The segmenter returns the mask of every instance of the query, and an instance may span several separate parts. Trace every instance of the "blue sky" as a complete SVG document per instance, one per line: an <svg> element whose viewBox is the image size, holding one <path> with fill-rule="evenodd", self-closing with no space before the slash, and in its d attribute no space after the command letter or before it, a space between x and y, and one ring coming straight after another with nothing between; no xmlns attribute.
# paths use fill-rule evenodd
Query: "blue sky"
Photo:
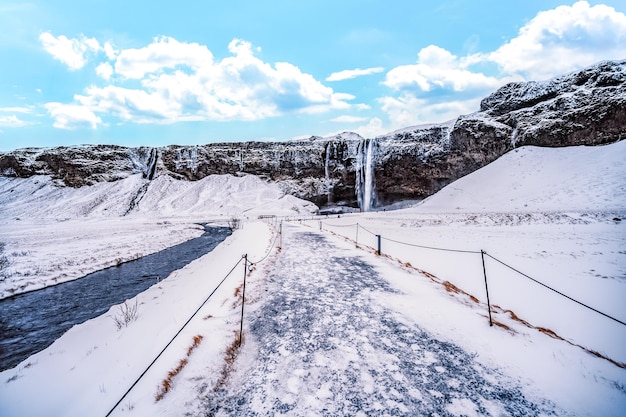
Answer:
<svg viewBox="0 0 626 417"><path fill-rule="evenodd" d="M441 122L478 110L480 99L509 81L547 79L600 61L626 59L626 4L621 0L568 2L544 0L455 0L438 2L345 0L300 2L294 1L179 1L173 2L99 0L69 1L0 1L0 150L92 143L110 143L130 146L208 143L222 141L278 140L355 131L368 138L410 125Z"/></svg>

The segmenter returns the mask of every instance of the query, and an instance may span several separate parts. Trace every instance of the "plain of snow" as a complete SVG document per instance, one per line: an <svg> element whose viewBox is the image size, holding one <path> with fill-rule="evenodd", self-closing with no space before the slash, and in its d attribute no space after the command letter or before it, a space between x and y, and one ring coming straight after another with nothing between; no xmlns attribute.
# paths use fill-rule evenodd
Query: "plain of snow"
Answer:
<svg viewBox="0 0 626 417"><path fill-rule="evenodd" d="M298 221L283 224L285 232L268 258L249 273L250 315L264 311L268 276L283 265L281 258L301 231L322 235L341 247L345 257L353 257L372 266L395 291L372 291L377 303L443 341L453 343L476 356L476 362L503 373L520 386L529 399L546 399L555 405L558 414L619 416L626 407L626 370L581 348L596 351L618 363L626 364L626 327L557 296L487 258L486 267L495 317L502 326L488 327L480 254L444 252L399 243L475 251L484 250L529 275L622 321L626 321L623 304L626 294L626 227L623 219L626 214L626 141L606 146L553 149L526 147L515 150L488 166L444 188L441 192L410 209L317 218L303 217L310 205L268 191L263 198L263 182L239 187L250 197L236 202L232 192L205 203L220 190L207 191L208 184L175 184L174 180L157 178L129 216L121 216L144 183L140 177L68 191L45 178L1 180L1 241L5 241L15 277L32 265L47 265L43 259L60 256L59 272L74 273L79 267L65 264L62 253L74 251L86 266L95 247L119 246L125 241L130 247L98 253L97 260L103 264L178 242L199 233L196 223L203 220L251 217L242 227L214 250L137 296L140 317L125 328L117 330L111 318L119 311L115 306L105 315L73 327L54 344L0 375L0 415L104 415L236 262L246 252L254 262L272 248L278 224L251 220L259 214L277 214ZM223 374L227 348L234 342L239 324L240 292L243 270L240 266L111 415L202 415L207 399ZM184 358L195 334L205 338L189 357L187 367L173 380L173 390L157 403L154 399L159 383ZM236 379L257 360L258 342L250 335L235 362L232 378ZM313 390L302 385L306 375L295 373L278 392L285 396ZM456 398L446 409L451 415L477 415L476 403ZM335 408L332 392L320 387L314 399ZM465 294L446 291L445 280L478 299L478 304ZM382 257L374 255L375 234L382 234ZM260 196L268 205L255 211L255 203L242 203ZM538 327L549 329L564 340L539 332ZM315 262L308 266L307 275L316 276ZM306 257L306 250L294 243L293 250ZM494 404L491 415L507 415ZM531 326L512 319L509 309ZM62 238L52 243L56 230ZM433 274L434 280L416 269ZM37 227L50 232L36 234Z"/></svg>

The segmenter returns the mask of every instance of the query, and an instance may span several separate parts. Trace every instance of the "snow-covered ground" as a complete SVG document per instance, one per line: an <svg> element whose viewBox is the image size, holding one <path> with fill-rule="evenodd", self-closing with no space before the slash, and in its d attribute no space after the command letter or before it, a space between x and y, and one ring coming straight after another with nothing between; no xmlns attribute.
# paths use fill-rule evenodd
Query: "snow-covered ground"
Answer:
<svg viewBox="0 0 626 417"><path fill-rule="evenodd" d="M419 205L404 210L336 216L283 225L282 251L275 251L251 272L245 299L250 301L244 344L235 360L232 347L239 324L241 265L111 415L200 415L214 406L218 394L227 400L218 409L228 410L228 398L237 398L235 382L257 375L264 363L274 363L275 377L261 387L295 410L332 410L347 415L350 391L376 389L365 375L344 381L346 355L351 354L365 370L386 358L388 366L380 368L381 381L407 378L389 352L374 349L364 356L350 350L350 345L371 348L378 343L395 343L393 332L357 330L354 343L326 338L329 356L317 356L315 372L301 365L289 378L281 378L296 356L289 349L261 358L258 353L268 351L258 330L277 295L271 291L300 269L313 279L334 281L319 259L341 262L347 271L376 274L378 286L359 296L359 302L372 301L372 307L363 306L358 316L367 321L372 309L407 329L455 346L462 358L476 357L470 364L488 384L505 384L512 396L519 391L528 400L523 409L543 413L620 416L626 407L626 327L555 294L486 256L485 264L496 326L489 327L480 249L533 278L624 322L626 288L626 141L607 146L558 149L521 148L455 183ZM119 331L111 318L120 312L115 306L105 315L74 327L50 347L0 375L0 415L105 415L244 252L254 261L265 255L276 235L272 225L250 220L215 250L136 297L139 302L139 318ZM0 240L7 241L7 253L26 251L36 260L71 251L88 253L78 245L107 247L134 242L140 247L172 244L198 233L194 221L231 213L214 209L216 203L203 203L218 191L204 192L201 184L178 184L178 194L171 189L173 180L156 178L129 216L121 216L134 196L106 205L117 189L109 184L101 185L103 200L85 212L93 198L78 192L37 200L38 191L2 201ZM414 383L411 399L445 403L422 410L444 410L452 415L508 415L514 412L485 393L446 396L446 392ZM37 245L37 222L70 226L53 252L16 245L23 224L33 247ZM454 368L431 350L419 362L441 375L441 383L457 391L472 377L454 374ZM306 212L306 206L267 192L267 205L254 213L287 215ZM240 185L250 194L238 202L226 192L220 200L243 219L262 186ZM372 396L384 410L402 410L402 396L390 391ZM172 390L159 401L154 401L160 384L185 358L188 363L172 380ZM12 183L2 178L2 197L32 186L35 179ZM124 230L134 230L112 244L114 234L85 236L80 230ZM328 240L316 250L331 252L306 259L311 241ZM311 308L326 302L321 291L307 293ZM333 309L332 315L315 317L338 325L345 317ZM382 257L374 255L375 234L382 235ZM105 256L129 256L141 250L129 247ZM47 183L41 192L50 197L62 192ZM460 253L415 247L406 244L471 251ZM139 191L143 180L132 177L124 181L137 181L130 189ZM189 349L197 335L203 336L197 348ZM341 383L323 385L327 377ZM64 212L63 201L75 202ZM160 230L153 239L151 224ZM289 260L306 258L302 265ZM324 359L340 358L336 365Z"/></svg>
<svg viewBox="0 0 626 417"><path fill-rule="evenodd" d="M3 253L10 265L0 271L0 299L16 294L75 279L100 269L150 254L200 235L204 229L197 223L211 221L224 226L233 218L253 218L265 214L286 215L309 214L317 209L313 204L293 197L253 176L235 177L228 175L207 177L198 182L180 181L164 175L149 182L137 174L125 179L79 188L65 187L45 176L38 176L25 179L0 177L0 242L5 244Z"/></svg>

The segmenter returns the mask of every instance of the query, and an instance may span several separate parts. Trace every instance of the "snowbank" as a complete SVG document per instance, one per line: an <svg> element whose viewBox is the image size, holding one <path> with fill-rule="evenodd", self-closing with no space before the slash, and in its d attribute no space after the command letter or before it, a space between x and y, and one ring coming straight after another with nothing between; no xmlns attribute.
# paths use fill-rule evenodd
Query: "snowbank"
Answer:
<svg viewBox="0 0 626 417"><path fill-rule="evenodd" d="M498 212L623 210L626 206L626 140L609 145L589 147L583 146L560 148L544 148L527 146L516 149L506 154L494 162L471 174L454 182L426 200L412 211L421 213L454 212Z"/></svg>
<svg viewBox="0 0 626 417"><path fill-rule="evenodd" d="M105 415L176 333L246 252L252 262L259 259L273 246L274 238L270 225L260 222L247 223L212 252L202 257L130 300L130 304L138 303L138 318L118 331L112 318L120 315L119 306L113 306L107 314L73 327L47 349L30 357L17 367L0 373L0 416L31 415L59 415L68 416ZM235 339L239 326L240 308L236 288L242 284L244 269L242 262L144 377L116 412L133 410L137 415L176 414L186 401L197 398L197 388L203 385L212 386L221 374L225 352ZM154 401L160 384L187 354L194 337L199 335L204 338L189 356L189 365L173 383L177 385L176 390L159 402ZM250 274L249 290L254 295L255 281L263 277L263 272ZM193 357L201 357L200 361L192 361Z"/></svg>

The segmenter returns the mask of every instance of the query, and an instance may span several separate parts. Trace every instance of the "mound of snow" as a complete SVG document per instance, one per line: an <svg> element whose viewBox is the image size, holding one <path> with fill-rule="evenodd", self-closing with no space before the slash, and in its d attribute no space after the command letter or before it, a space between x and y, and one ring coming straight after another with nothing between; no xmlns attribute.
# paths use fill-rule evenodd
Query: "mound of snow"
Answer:
<svg viewBox="0 0 626 417"><path fill-rule="evenodd" d="M167 176L161 176L151 182L144 196L139 202L135 212L148 214L155 213L165 216L174 216L182 214L193 215L198 213L215 214L251 215L267 214L284 215L307 214L314 213L318 209L314 204L285 194L276 186L267 183L255 176L235 177L231 175L210 175L198 181L180 181Z"/></svg>
<svg viewBox="0 0 626 417"><path fill-rule="evenodd" d="M492 163L454 182L412 209L421 212L491 212L540 211L575 211L620 210L626 208L626 140L608 145L591 147L583 146L560 148L545 148L526 146L513 150Z"/></svg>
<svg viewBox="0 0 626 417"><path fill-rule="evenodd" d="M0 193L3 197L0 203L0 217L5 219L16 218L53 218L60 219L91 217L114 217L127 215L191 217L202 217L220 215L246 215L269 214L282 215L309 214L318 210L314 204L285 194L275 185L269 184L254 176L235 177L230 175L213 175L196 182L173 179L167 176L162 176L152 181L145 180L139 173L118 181L97 183L91 186L76 188L67 187L47 176L36 176L24 179L0 177Z"/></svg>

